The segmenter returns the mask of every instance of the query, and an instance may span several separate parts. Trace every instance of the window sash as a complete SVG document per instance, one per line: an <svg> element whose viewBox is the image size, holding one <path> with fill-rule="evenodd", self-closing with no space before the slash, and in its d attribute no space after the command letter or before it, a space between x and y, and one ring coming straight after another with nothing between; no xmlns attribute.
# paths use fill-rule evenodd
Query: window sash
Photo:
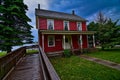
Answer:
<svg viewBox="0 0 120 80"><path fill-rule="evenodd" d="M51 47L55 46L55 37L53 36L48 36L48 47Z"/></svg>
<svg viewBox="0 0 120 80"><path fill-rule="evenodd" d="M81 22L77 22L77 27L78 31L82 31L82 26Z"/></svg>
<svg viewBox="0 0 120 80"><path fill-rule="evenodd" d="M48 30L54 30L54 20L52 19L48 19L47 22L47 26Z"/></svg>
<svg viewBox="0 0 120 80"><path fill-rule="evenodd" d="M69 29L69 21L64 21L64 30L68 31Z"/></svg>

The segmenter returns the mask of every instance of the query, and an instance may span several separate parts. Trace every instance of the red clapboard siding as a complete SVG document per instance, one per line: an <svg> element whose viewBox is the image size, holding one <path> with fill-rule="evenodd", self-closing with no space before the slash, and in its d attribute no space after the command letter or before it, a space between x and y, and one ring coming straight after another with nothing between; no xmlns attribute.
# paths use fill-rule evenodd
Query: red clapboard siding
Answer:
<svg viewBox="0 0 120 80"><path fill-rule="evenodd" d="M82 35L83 47L83 48L87 48L88 47L87 36L86 35Z"/></svg>
<svg viewBox="0 0 120 80"><path fill-rule="evenodd" d="M73 35L72 37L72 41L73 49L78 49L79 47L78 43L78 39L77 35Z"/></svg>
<svg viewBox="0 0 120 80"><path fill-rule="evenodd" d="M45 51L44 49L45 52L50 52L59 51L63 50L62 45L62 35L54 35L55 37L55 46L53 47L48 47L48 36L50 35L45 35L44 41L45 43L44 42L44 47Z"/></svg>
<svg viewBox="0 0 120 80"><path fill-rule="evenodd" d="M54 20L54 29L57 30L63 30L63 20Z"/></svg>
<svg viewBox="0 0 120 80"><path fill-rule="evenodd" d="M76 22L72 21L69 22L70 29L71 31L76 30L77 30L77 26Z"/></svg>
<svg viewBox="0 0 120 80"><path fill-rule="evenodd" d="M47 28L47 19L45 18L39 18L39 29L44 30L48 29Z"/></svg>
<svg viewBox="0 0 120 80"><path fill-rule="evenodd" d="M82 31L86 31L87 30L86 26L86 22L82 22Z"/></svg>

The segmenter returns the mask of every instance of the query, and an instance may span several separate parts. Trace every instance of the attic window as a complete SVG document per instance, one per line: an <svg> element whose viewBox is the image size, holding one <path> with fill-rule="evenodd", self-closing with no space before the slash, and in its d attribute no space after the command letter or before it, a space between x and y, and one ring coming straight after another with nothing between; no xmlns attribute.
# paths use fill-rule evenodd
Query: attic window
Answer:
<svg viewBox="0 0 120 80"><path fill-rule="evenodd" d="M77 22L77 25L78 31L82 31L82 26L81 22Z"/></svg>
<svg viewBox="0 0 120 80"><path fill-rule="evenodd" d="M64 21L64 30L68 31L69 29L69 21Z"/></svg>
<svg viewBox="0 0 120 80"><path fill-rule="evenodd" d="M54 30L54 20L52 19L48 19L47 22L47 26L48 30Z"/></svg>

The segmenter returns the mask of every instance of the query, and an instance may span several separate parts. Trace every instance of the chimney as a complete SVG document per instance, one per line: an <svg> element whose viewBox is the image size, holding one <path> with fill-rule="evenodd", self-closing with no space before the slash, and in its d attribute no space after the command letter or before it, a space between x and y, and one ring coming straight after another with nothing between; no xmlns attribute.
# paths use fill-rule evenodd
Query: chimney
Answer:
<svg viewBox="0 0 120 80"><path fill-rule="evenodd" d="M75 11L73 10L72 9L72 14L75 15Z"/></svg>
<svg viewBox="0 0 120 80"><path fill-rule="evenodd" d="M40 4L38 4L38 9L40 9Z"/></svg>

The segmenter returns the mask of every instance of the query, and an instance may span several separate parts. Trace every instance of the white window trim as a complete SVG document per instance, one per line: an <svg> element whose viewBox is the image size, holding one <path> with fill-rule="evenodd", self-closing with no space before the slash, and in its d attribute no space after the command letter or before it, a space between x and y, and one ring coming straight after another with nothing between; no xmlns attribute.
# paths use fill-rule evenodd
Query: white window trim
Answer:
<svg viewBox="0 0 120 80"><path fill-rule="evenodd" d="M82 35L81 35L79 36L78 37L78 43L79 45L83 44L82 41L83 43L82 39ZM80 38L80 36L81 36L81 37ZM80 41L80 42L79 43L79 41Z"/></svg>
<svg viewBox="0 0 120 80"><path fill-rule="evenodd" d="M64 24L64 31L65 29L65 22L68 22L68 30L70 30L69 27L69 21L64 21L63 26Z"/></svg>
<svg viewBox="0 0 120 80"><path fill-rule="evenodd" d="M48 36L48 47L55 47L55 36ZM53 42L54 40L53 45L49 45L49 37L53 37Z"/></svg>
<svg viewBox="0 0 120 80"><path fill-rule="evenodd" d="M47 19L47 30L49 30L48 25L49 21L52 20L53 22L53 31L54 29L54 19Z"/></svg>
<svg viewBox="0 0 120 80"><path fill-rule="evenodd" d="M77 23L77 30L80 31L82 31L82 22L78 22ZM80 30L78 28L78 24L80 23Z"/></svg>

